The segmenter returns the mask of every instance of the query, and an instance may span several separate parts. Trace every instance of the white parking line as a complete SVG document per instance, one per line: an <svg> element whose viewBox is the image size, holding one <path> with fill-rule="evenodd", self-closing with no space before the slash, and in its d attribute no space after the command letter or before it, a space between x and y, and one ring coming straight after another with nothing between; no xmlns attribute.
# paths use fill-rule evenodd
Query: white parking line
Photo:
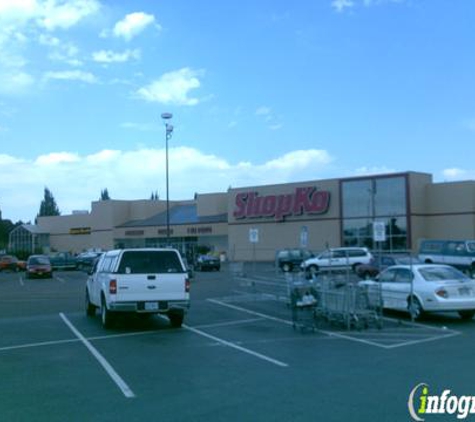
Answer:
<svg viewBox="0 0 475 422"><path fill-rule="evenodd" d="M20 274L19 278L19 282L22 287L24 287L25 284L24 283L23 278Z"/></svg>
<svg viewBox="0 0 475 422"><path fill-rule="evenodd" d="M451 330L444 330L444 334L434 335L429 338L425 337L418 340L411 340L407 341L401 338L401 342L391 345L386 345L379 342L368 339L359 338L357 335L348 334L348 335L337 332L317 329L314 331L333 337L349 340L385 349L391 349L404 346L413 345L420 343L442 339L448 338L459 334L461 333ZM207 299L209 302L252 315L289 325L293 325L292 321L253 311L248 309L233 305L214 299ZM413 325L417 327L430 328L437 330L437 328L428 326L418 323L414 323ZM411 327L412 323L403 323L406 325Z"/></svg>
<svg viewBox="0 0 475 422"><path fill-rule="evenodd" d="M65 323L78 338L98 361L127 398L134 398L135 394L107 361L94 347L74 326L67 318L62 312L59 315Z"/></svg>
<svg viewBox="0 0 475 422"><path fill-rule="evenodd" d="M22 349L51 346L68 343L76 343L82 341L77 338L75 339L68 339L51 341L32 343L23 344L10 346L0 347L0 352ZM141 331L143 332L138 332L118 334L107 335L101 336L88 337L87 340L105 340L109 339L127 337L145 335L149 335L156 334L158 331Z"/></svg>
<svg viewBox="0 0 475 422"><path fill-rule="evenodd" d="M54 279L58 280L59 282L65 284L66 281L62 278L57 276L54 276Z"/></svg>
<svg viewBox="0 0 475 422"><path fill-rule="evenodd" d="M32 343L20 345L1 347L0 348L0 352L13 350L30 348L55 345L77 342L80 340L76 339L68 339L66 340L62 340L43 342L36 343Z"/></svg>
<svg viewBox="0 0 475 422"><path fill-rule="evenodd" d="M212 328L228 326L246 324L262 320L262 318L254 318L250 319L247 319L234 321L230 321L219 323L210 324L198 325L193 328L196 328L202 329L205 328Z"/></svg>
<svg viewBox="0 0 475 422"><path fill-rule="evenodd" d="M192 327L183 324L183 328L195 333L213 340L221 344L251 355L281 367L288 367L288 364L282 362L259 353L243 347L239 346L236 344L219 338L214 336Z"/></svg>

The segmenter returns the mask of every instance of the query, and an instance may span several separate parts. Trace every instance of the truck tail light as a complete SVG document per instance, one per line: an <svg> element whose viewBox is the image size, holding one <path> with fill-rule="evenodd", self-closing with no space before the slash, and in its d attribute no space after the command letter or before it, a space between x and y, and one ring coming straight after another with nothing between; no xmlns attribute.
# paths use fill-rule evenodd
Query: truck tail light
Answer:
<svg viewBox="0 0 475 422"><path fill-rule="evenodd" d="M186 278L185 281L185 292L188 293L190 292L190 282L188 278Z"/></svg>
<svg viewBox="0 0 475 422"><path fill-rule="evenodd" d="M116 294L117 292L117 280L115 279L111 279L109 283L109 293L112 294Z"/></svg>

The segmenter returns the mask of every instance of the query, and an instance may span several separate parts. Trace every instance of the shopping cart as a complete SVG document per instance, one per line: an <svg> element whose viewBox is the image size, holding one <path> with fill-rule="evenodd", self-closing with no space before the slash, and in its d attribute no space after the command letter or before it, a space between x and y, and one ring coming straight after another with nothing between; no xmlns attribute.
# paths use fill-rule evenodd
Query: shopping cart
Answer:
<svg viewBox="0 0 475 422"><path fill-rule="evenodd" d="M315 331L317 328L316 309L318 301L315 286L312 280L307 280L303 277L289 279L289 303L291 311L293 328L303 331L308 330Z"/></svg>
<svg viewBox="0 0 475 422"><path fill-rule="evenodd" d="M368 289L353 283L348 283L344 285L337 283L330 279L321 281L315 288L317 301L315 311L316 319L321 319L333 324L339 324L348 329L354 328L359 329L367 328L372 325L382 328L382 321L381 293L376 289Z"/></svg>

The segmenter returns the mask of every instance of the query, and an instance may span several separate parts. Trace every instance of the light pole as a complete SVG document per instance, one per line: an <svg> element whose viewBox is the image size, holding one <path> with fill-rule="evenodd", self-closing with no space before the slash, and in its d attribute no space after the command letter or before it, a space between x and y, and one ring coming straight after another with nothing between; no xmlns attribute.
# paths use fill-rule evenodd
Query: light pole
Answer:
<svg viewBox="0 0 475 422"><path fill-rule="evenodd" d="M161 117L164 122L165 126L166 153L166 227L167 233L166 231L167 246L171 245L170 244L170 223L169 202L169 174L168 151L168 142L172 135L173 131L173 126L167 122L173 117L172 113L161 113Z"/></svg>

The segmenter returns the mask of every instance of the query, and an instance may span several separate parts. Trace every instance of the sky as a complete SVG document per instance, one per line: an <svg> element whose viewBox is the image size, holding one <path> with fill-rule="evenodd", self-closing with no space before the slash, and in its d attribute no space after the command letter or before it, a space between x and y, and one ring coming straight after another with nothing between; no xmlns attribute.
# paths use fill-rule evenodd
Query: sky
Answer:
<svg viewBox="0 0 475 422"><path fill-rule="evenodd" d="M229 188L408 171L432 173L435 182L475 180L475 32L473 28L474 0L225 0L0 0L0 208L3 219L34 221L46 186L52 193L62 214L88 209L106 187L112 199L149 199L153 191L165 200L165 127L160 114L172 112L173 133L169 143L170 200L191 199L195 193L224 192Z"/></svg>

